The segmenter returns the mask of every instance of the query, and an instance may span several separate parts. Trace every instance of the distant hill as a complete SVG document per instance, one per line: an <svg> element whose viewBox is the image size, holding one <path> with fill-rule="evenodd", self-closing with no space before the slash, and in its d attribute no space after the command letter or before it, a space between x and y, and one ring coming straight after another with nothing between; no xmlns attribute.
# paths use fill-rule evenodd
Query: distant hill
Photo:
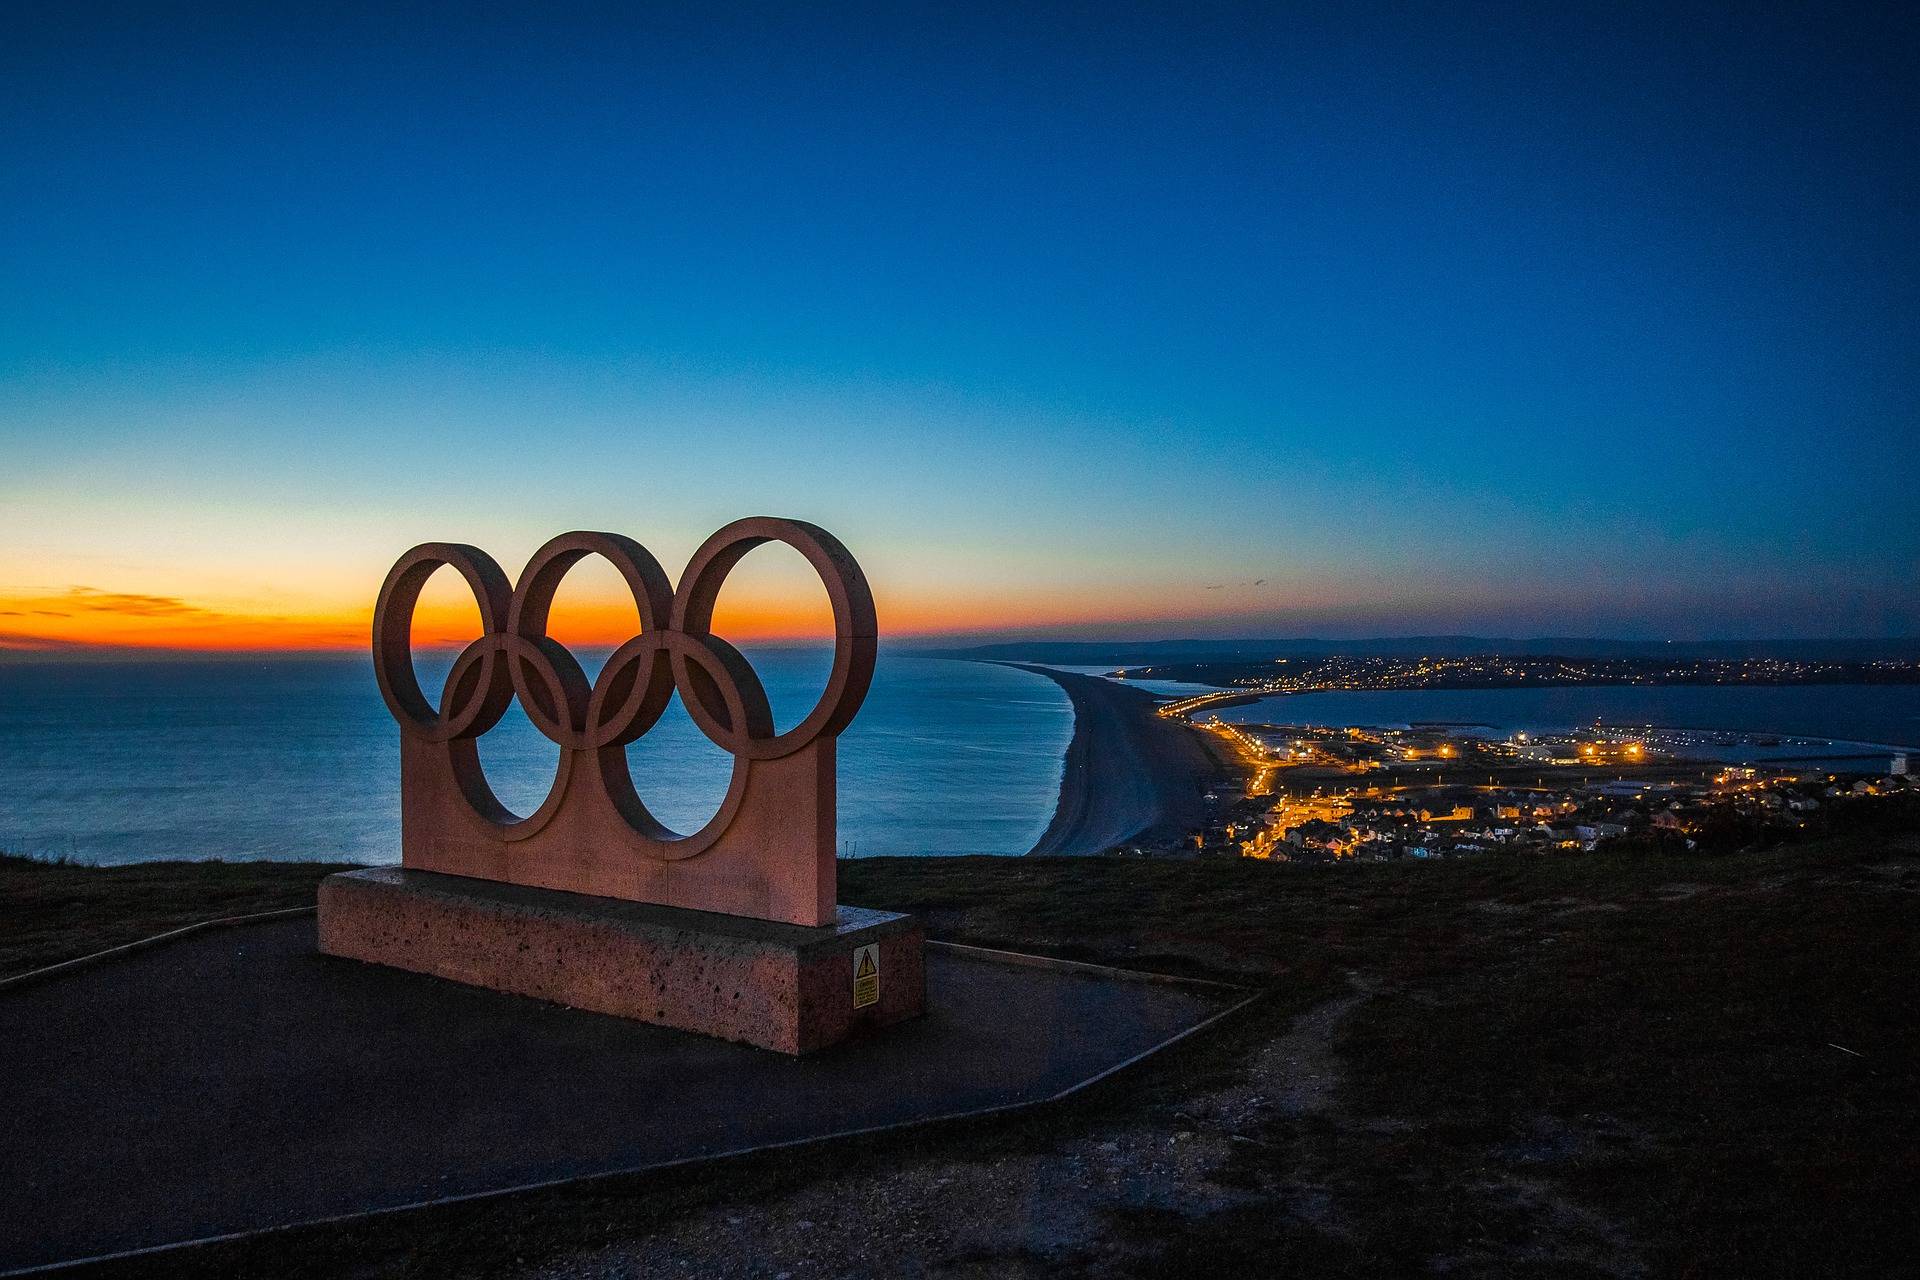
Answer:
<svg viewBox="0 0 1920 1280"><path fill-rule="evenodd" d="M1369 656L1402 657L1502 654L1594 658L1652 657L1749 659L1760 658L1847 661L1920 659L1920 637L1893 639L1817 639L1656 641L1568 637L1507 638L1448 635L1337 640L1308 638L1182 639L1158 641L1018 641L925 650L931 656L1060 664L1133 666L1289 657Z"/></svg>

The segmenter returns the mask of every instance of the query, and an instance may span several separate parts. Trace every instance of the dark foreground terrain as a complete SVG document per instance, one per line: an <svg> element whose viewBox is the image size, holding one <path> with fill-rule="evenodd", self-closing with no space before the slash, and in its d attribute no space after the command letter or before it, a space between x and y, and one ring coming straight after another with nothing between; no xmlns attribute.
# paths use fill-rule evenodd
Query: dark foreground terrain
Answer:
<svg viewBox="0 0 1920 1280"><path fill-rule="evenodd" d="M1318 869L1258 864L1065 859L873 860L844 866L844 900L925 912L935 935L1258 984L1272 994L1247 1015L1064 1108L995 1123L908 1134L348 1226L312 1228L120 1270L188 1275L516 1276L1157 1275L1811 1276L1905 1274L1919 1241L1910 1196L1920 1177L1920 823L1890 807L1863 831L1814 843L1715 857L1625 854ZM0 862L0 945L12 970L207 915L280 906L305 898L321 867L166 866L97 871Z"/></svg>

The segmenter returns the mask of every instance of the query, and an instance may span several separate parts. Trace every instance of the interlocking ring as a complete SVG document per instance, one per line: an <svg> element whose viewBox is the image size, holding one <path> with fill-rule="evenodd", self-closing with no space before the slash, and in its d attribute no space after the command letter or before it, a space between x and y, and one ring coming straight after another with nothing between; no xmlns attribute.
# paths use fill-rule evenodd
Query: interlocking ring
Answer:
<svg viewBox="0 0 1920 1280"><path fill-rule="evenodd" d="M473 741L495 726L516 697L536 729L563 750L552 793L532 816L516 820L493 796L475 762L461 782L477 813L512 839L526 838L550 820L571 770L573 753L594 752L610 795L639 835L676 846L671 856L691 856L716 840L738 806L749 762L789 756L824 736L838 735L851 721L870 687L877 650L876 612L865 576L846 548L824 529L796 520L757 516L732 523L712 535L693 555L676 592L658 562L640 543L620 535L596 532L563 533L537 550L514 586L487 553L465 544L428 543L414 548L397 560L381 589L373 625L373 655L381 695L405 734L458 751L463 760L478 761ZM835 620L835 657L825 690L807 716L786 733L776 733L767 696L752 666L737 649L711 631L713 608L728 573L749 551L768 541L784 542L808 559L827 590ZM627 773L624 747L652 729L676 690L701 733L735 758L728 796L712 820L692 836L679 837L648 814ZM547 634L551 604L568 570L595 553L613 564L630 590L641 622L641 633L615 649L591 685L574 654ZM420 688L411 660L411 617L426 581L442 564L454 567L470 585L480 610L483 633L456 657L435 710Z"/></svg>

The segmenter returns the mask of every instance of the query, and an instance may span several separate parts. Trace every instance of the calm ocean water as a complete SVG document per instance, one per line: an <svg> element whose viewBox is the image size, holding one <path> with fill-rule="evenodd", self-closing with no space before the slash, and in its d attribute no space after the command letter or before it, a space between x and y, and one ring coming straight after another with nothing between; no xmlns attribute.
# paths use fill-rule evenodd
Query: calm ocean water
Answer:
<svg viewBox="0 0 1920 1280"><path fill-rule="evenodd" d="M365 658L123 664L0 665L0 850L112 863L171 857L398 860L397 734ZM843 855L1021 854L1037 839L1052 816L1073 715L1064 694L1048 679L1008 668L883 651L870 697L840 744L839 833ZM676 700L660 725L628 750L637 784L655 814L682 831L703 824L723 797L731 759L699 734ZM534 730L517 707L482 742L482 757L497 794L518 813L534 808L552 783L556 748ZM827 650L750 651L783 730L812 706L831 662ZM447 661L420 655L422 685L436 696ZM580 654L592 674L598 657Z"/></svg>
<svg viewBox="0 0 1920 1280"><path fill-rule="evenodd" d="M1287 696L1211 712L1230 722L1388 726L1420 722L1488 725L1506 731L1542 732L1592 725L1699 729L1920 748L1920 685L1818 685L1765 687L1625 686L1519 689L1334 692ZM1762 759L1810 754L1803 748L1729 748L1728 758ZM1820 756L1849 754L1849 748L1813 752Z"/></svg>
<svg viewBox="0 0 1920 1280"><path fill-rule="evenodd" d="M172 857L396 859L397 855L397 734L363 658L132 664L0 665L0 849L108 863ZM869 700L840 746L840 848L846 856L1025 852L1050 821L1073 716L1064 695L1047 679L1004 667L884 651ZM1615 686L1590 688L1326 693L1274 699L1217 713L1233 721L1344 725L1451 721L1538 732L1594 724L1712 729L1920 748L1920 685L1719 688ZM723 796L730 759L701 736L676 703L652 733L629 749L636 779L654 812L683 831L702 824ZM516 708L482 743L483 760L501 800L523 814L538 804L552 781L555 751ZM830 661L825 650L766 650L751 653L783 729L812 706ZM422 655L422 684L436 692L446 662ZM1730 758L1809 754L1804 748L1731 749Z"/></svg>

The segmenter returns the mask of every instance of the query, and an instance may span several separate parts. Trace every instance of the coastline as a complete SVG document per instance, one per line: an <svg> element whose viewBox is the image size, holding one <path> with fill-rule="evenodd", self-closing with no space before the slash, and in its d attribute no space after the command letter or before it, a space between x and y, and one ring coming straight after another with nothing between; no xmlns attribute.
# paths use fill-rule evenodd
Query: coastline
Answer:
<svg viewBox="0 0 1920 1280"><path fill-rule="evenodd" d="M1206 791L1230 781L1230 769L1211 753L1194 729L1167 721L1156 714L1157 699L1149 693L1105 679L1028 664L1000 663L1054 680L1068 696L1074 711L1074 726L1063 766L1059 798L1052 821L1026 856L1091 856L1125 843L1169 844L1201 825L1209 814Z"/></svg>
<svg viewBox="0 0 1920 1280"><path fill-rule="evenodd" d="M1898 683L1765 684L1757 682L1722 686L1683 683L1645 684L1492 685L1438 689L1313 689L1234 694L1207 705L1209 711L1252 706L1263 708L1245 719L1328 727L1359 725L1380 728L1476 727L1499 733L1573 733L1597 726L1604 729L1772 739L1841 752L1837 758L1920 752L1920 686ZM1819 759L1825 756L1788 754L1753 759Z"/></svg>

